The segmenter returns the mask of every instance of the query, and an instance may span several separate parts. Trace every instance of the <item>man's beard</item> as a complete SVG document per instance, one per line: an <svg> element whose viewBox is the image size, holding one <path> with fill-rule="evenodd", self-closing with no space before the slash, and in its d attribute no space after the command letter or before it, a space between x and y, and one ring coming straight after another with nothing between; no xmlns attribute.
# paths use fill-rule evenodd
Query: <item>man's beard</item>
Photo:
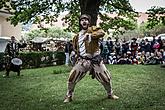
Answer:
<svg viewBox="0 0 165 110"><path fill-rule="evenodd" d="M81 25L81 27L83 30L87 30L89 26L88 24L83 25L85 26Z"/></svg>

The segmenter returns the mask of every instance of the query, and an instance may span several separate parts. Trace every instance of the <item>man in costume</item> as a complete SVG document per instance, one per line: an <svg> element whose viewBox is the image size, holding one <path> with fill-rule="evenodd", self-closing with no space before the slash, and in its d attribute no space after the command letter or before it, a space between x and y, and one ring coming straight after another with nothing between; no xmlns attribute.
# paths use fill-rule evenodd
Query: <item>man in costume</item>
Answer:
<svg viewBox="0 0 165 110"><path fill-rule="evenodd" d="M3 76L5 77L9 77L9 72L12 71L17 72L17 76L20 76L20 64L22 64L22 60L18 59L19 49L20 48L24 46L16 42L15 37L13 36L11 36L11 41L7 44L6 51L5 62L6 66L5 64L6 71L6 75ZM11 60L14 59L13 61Z"/></svg>
<svg viewBox="0 0 165 110"><path fill-rule="evenodd" d="M99 39L103 37L104 35L104 31L100 28L93 26L90 27L91 16L84 14L80 16L80 22L79 20L81 30L73 39L73 47L76 51L78 57L77 62L71 71L68 80L68 88L66 96L64 100L64 102L68 102L72 101L72 97L74 90L75 86L86 74L89 70L92 77L92 78L96 78L104 87L107 93L109 99L118 99L118 97L117 96L113 94L112 90L111 79L109 71L106 68L100 55L99 44Z"/></svg>

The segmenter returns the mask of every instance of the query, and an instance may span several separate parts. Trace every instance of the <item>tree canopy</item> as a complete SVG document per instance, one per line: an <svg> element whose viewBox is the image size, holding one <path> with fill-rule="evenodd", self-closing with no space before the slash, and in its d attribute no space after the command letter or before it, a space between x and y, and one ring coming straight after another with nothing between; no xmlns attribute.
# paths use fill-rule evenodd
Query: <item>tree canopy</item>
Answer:
<svg viewBox="0 0 165 110"><path fill-rule="evenodd" d="M53 28L47 28L47 30L46 31L42 29L36 29L29 32L25 34L25 35L27 39L27 40L31 40L36 37L42 37L57 38L65 38L63 39L71 38L72 35L70 34L72 33L66 32L63 30L59 28L51 27Z"/></svg>
<svg viewBox="0 0 165 110"><path fill-rule="evenodd" d="M165 27L165 8L161 7L159 7L153 6L155 7L151 7L151 9L148 9L146 13L148 14L147 28L150 29L152 29L156 26L160 25L164 25Z"/></svg>
<svg viewBox="0 0 165 110"><path fill-rule="evenodd" d="M12 25L16 25L19 23L25 23L25 24L29 22L35 23L44 22L52 24L50 23L57 21L57 17L63 12L67 12L66 16L63 19L64 22L68 24L67 30L73 32L77 32L79 29L79 18L80 14L88 14L91 16L92 20L92 25L96 25L97 20L98 16L99 15L101 22L100 21L100 26L106 31L108 31L108 29L113 29L119 31L121 28L126 30L130 29L134 29L136 21L135 18L137 15L130 4L128 0L1 0L0 4L0 8L4 8L13 14L8 20L10 20ZM114 17L111 17L106 13L113 13L118 14ZM5 2L9 2L10 1L10 5Z"/></svg>

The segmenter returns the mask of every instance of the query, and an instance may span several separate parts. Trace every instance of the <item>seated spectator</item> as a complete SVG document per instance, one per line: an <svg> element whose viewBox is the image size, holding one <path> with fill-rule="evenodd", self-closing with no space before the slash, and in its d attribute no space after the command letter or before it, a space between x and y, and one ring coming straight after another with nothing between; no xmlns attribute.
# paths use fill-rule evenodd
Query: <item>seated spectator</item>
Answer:
<svg viewBox="0 0 165 110"><path fill-rule="evenodd" d="M159 49L159 50L163 48L163 42L161 38L161 36L160 35L158 39L157 40L157 41L159 44L160 45L158 49Z"/></svg>
<svg viewBox="0 0 165 110"><path fill-rule="evenodd" d="M128 64L132 64L132 62L133 56L132 56L130 51L127 51L127 55L128 59L127 62Z"/></svg>
<svg viewBox="0 0 165 110"><path fill-rule="evenodd" d="M133 41L131 44L131 52L133 56L134 57L135 57L137 49L138 49L138 43L135 41L138 39L134 38L132 39Z"/></svg>
<svg viewBox="0 0 165 110"><path fill-rule="evenodd" d="M122 56L118 59L117 64L131 64L132 62L131 58L125 53L126 54L122 54L124 55Z"/></svg>
<svg viewBox="0 0 165 110"><path fill-rule="evenodd" d="M163 43L162 46L162 51L163 61L162 61L164 65L165 63L165 40L163 40L162 43Z"/></svg>
<svg viewBox="0 0 165 110"><path fill-rule="evenodd" d="M139 45L140 47L140 51L139 49L140 52L145 51L145 40L143 38Z"/></svg>
<svg viewBox="0 0 165 110"><path fill-rule="evenodd" d="M159 49L160 47L160 46L159 42L156 41L153 46L153 49Z"/></svg>
<svg viewBox="0 0 165 110"><path fill-rule="evenodd" d="M115 56L113 56L112 64L117 64L117 57Z"/></svg>
<svg viewBox="0 0 165 110"><path fill-rule="evenodd" d="M107 46L110 53L113 52L113 42L111 38L112 37L108 37L106 43Z"/></svg>
<svg viewBox="0 0 165 110"><path fill-rule="evenodd" d="M146 59L148 59L150 57L151 53L150 52L146 52L145 56L146 54Z"/></svg>
<svg viewBox="0 0 165 110"><path fill-rule="evenodd" d="M156 44L157 40L156 42L155 36L153 36L153 40L151 42L151 51L154 52L155 51L155 47L154 44Z"/></svg>
<svg viewBox="0 0 165 110"><path fill-rule="evenodd" d="M161 52L157 51L155 57L157 65L158 64L162 64L163 62L163 56Z"/></svg>
<svg viewBox="0 0 165 110"><path fill-rule="evenodd" d="M120 49L121 51L121 45L118 38L116 38L115 45L115 51L118 56L121 52Z"/></svg>
<svg viewBox="0 0 165 110"><path fill-rule="evenodd" d="M117 64L127 64L127 56L128 55L124 54L118 59Z"/></svg>
<svg viewBox="0 0 165 110"><path fill-rule="evenodd" d="M147 58L146 62L145 63L145 64L149 64L152 65L157 64L157 60L154 53L151 53L151 56Z"/></svg>
<svg viewBox="0 0 165 110"><path fill-rule="evenodd" d="M127 53L127 52L129 49L129 43L125 41L123 41L122 46L122 54Z"/></svg>
<svg viewBox="0 0 165 110"><path fill-rule="evenodd" d="M145 39L145 52L151 52L151 45L148 40L149 39Z"/></svg>
<svg viewBox="0 0 165 110"><path fill-rule="evenodd" d="M133 65L137 65L138 63L137 59L135 58L133 58L132 63Z"/></svg>
<svg viewBox="0 0 165 110"><path fill-rule="evenodd" d="M110 64L113 64L114 60L113 62L114 59L113 58L115 55L115 53L110 53L108 60L109 65Z"/></svg>
<svg viewBox="0 0 165 110"><path fill-rule="evenodd" d="M136 57L136 58L138 62L138 64L141 64L141 52L139 52Z"/></svg>
<svg viewBox="0 0 165 110"><path fill-rule="evenodd" d="M131 55L131 52L129 51L127 51L127 55Z"/></svg>
<svg viewBox="0 0 165 110"><path fill-rule="evenodd" d="M163 64L165 64L165 50L163 50Z"/></svg>
<svg viewBox="0 0 165 110"><path fill-rule="evenodd" d="M145 51L142 51L140 59L142 65L143 64L144 64L146 60Z"/></svg>

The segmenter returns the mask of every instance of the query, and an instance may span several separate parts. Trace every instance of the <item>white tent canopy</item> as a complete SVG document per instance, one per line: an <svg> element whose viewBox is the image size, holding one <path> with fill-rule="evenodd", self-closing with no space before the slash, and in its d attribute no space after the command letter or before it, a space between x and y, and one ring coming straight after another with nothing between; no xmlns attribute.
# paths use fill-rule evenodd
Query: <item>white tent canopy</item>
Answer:
<svg viewBox="0 0 165 110"><path fill-rule="evenodd" d="M37 43L43 43L48 41L52 39L50 38L39 37L35 37L35 38L31 40L32 42Z"/></svg>

